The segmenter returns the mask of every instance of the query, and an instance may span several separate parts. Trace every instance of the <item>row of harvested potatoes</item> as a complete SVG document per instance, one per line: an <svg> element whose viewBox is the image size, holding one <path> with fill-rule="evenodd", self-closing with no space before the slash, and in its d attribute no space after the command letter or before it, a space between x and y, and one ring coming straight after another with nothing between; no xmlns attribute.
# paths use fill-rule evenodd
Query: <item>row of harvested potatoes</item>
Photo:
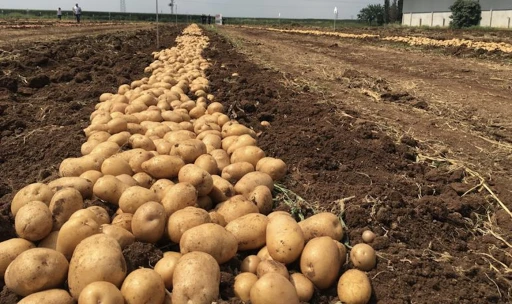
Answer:
<svg viewBox="0 0 512 304"><path fill-rule="evenodd" d="M327 36L333 36L343 38L362 39L373 38L388 41L405 43L414 46L424 46L447 47L464 47L476 50L484 50L489 52L498 51L505 53L512 53L512 45L504 42L493 42L477 41L457 38L451 39L436 39L424 37L406 36L387 36L383 37L379 35L371 34L354 34L338 32L330 32L315 30L285 29L265 28L265 30L288 33L293 33L314 35Z"/></svg>
<svg viewBox="0 0 512 304"><path fill-rule="evenodd" d="M350 252L350 259L355 268L340 274L346 263L347 249L341 242L344 232L339 217L330 213L320 213L298 223L286 212L273 212L273 183L285 176L287 168L282 160L267 156L257 145L257 135L254 130L229 119L220 103L213 101L204 72L210 65L200 54L209 43L198 26L191 25L177 39L177 46L154 53L154 61L146 70L151 76L119 87L117 94L104 93L91 116L91 125L84 130L87 138L81 149L83 157L63 159L59 169L60 177L48 183L35 183L22 188L13 198L10 208L15 219L15 230L19 237L0 243L0 276L10 290L23 297L21 304L114 303L174 303L211 303L219 300L220 266L241 253L246 256L240 268L235 270L234 292L240 299L254 303L295 303L310 301L315 290L324 290L337 284L339 299L345 303L367 303L371 295L371 283L364 271L372 270L376 263L375 251L366 243L355 245ZM167 251L153 268L143 268L128 272L123 250L136 241L155 244L179 244L179 252ZM84 207L84 202L100 200L118 207L113 217L101 206Z"/></svg>

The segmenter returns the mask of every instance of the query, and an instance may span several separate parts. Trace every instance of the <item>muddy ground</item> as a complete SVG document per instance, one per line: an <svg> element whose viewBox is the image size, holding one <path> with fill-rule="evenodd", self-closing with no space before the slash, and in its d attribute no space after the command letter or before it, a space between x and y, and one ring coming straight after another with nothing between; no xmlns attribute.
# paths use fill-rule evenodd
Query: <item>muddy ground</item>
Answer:
<svg viewBox="0 0 512 304"><path fill-rule="evenodd" d="M206 31L212 41L203 56L211 59L213 66L208 72L212 93L228 107L230 116L262 132L258 143L269 155L282 158L290 167L283 186L304 198L292 207L280 204L296 216L308 215L318 209L342 213L347 230L346 244L352 245L361 241L361 231L370 228L380 236L371 244L379 253L378 266L368 274L374 287L371 303L510 303L512 252L512 219L479 184L480 180L463 167L479 172L497 195L508 205L512 198L509 188L509 131L510 69L509 65L483 60L448 57L443 54L356 42L231 28L219 31ZM84 139L82 131L100 93L114 92L119 84L142 77L143 68L151 61L150 53L154 50L153 32L149 30L130 31L77 37L59 36L36 43L1 44L0 107L0 203L3 207L0 240L13 237L8 205L14 193L29 183L54 179L61 159L78 155ZM124 251L130 267L149 266L162 254L158 248L138 243ZM223 266L221 290L222 300L231 302L233 279L243 255ZM311 303L336 303L335 288L317 292ZM177 28L167 28L161 45L172 46ZM0 303L15 303L16 297L5 289L0 295ZM260 124L262 120L271 121L271 127L265 130Z"/></svg>

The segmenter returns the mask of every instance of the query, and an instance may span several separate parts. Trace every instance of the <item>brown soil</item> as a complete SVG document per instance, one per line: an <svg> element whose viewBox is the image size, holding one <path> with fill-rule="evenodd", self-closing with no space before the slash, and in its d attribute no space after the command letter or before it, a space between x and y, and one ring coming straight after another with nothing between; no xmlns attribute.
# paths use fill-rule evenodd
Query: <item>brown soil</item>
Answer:
<svg viewBox="0 0 512 304"><path fill-rule="evenodd" d="M510 272L512 251L507 245L490 234L486 224L488 211L493 231L511 242L512 221L485 192L472 189L479 182L459 167L450 166L442 162L416 162L417 155L438 150L438 157L448 156L477 164L475 170L487 166L494 178L490 182L493 190L506 202L510 201L507 150L478 137L495 141L484 115L499 115L503 136L508 138L506 101L506 82L492 82L487 75L507 79L510 69L483 61L452 62L453 58L422 53L350 42L332 41L322 38L272 34L250 30L230 29L222 32L232 40L208 31L212 43L204 54L214 65L208 72L213 94L227 107L231 116L262 132L258 142L268 155L282 158L290 166L283 185L306 199L298 205L290 207L281 202L278 208L288 210L297 216L310 214L315 210L342 212L347 231L345 242L352 245L361 242L361 232L370 228L379 235L372 245L379 253L378 266L368 273L373 285L372 303L508 303L512 292ZM0 145L0 206L4 207L0 219L0 241L12 237L12 219L8 207L14 193L29 183L55 178L60 160L77 155L85 138L82 131L100 93L115 91L119 84L142 77L143 68L150 62L154 34L149 29L34 43L29 45L22 42L1 55L0 64L5 75L0 75ZM150 266L170 244L149 245L137 243L123 251L130 267ZM221 266L221 303L241 303L233 298L233 276L237 274L244 254ZM311 303L336 303L336 289L317 291ZM178 29L169 28L164 31L163 45L171 46ZM15 303L17 297L4 288L0 295L0 303ZM476 107L477 101L462 99L462 94L483 100L481 107ZM463 77L465 66L470 66L472 77ZM272 123L269 129L260 126L262 119ZM499 102L487 94L501 94ZM406 81L416 83L412 90Z"/></svg>

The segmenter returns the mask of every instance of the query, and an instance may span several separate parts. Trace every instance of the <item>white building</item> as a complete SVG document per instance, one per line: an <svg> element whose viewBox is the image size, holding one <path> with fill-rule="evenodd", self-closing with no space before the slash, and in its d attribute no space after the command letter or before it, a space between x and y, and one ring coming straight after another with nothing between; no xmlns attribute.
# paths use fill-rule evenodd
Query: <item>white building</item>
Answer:
<svg viewBox="0 0 512 304"><path fill-rule="evenodd" d="M412 26L449 26L451 20L450 17L451 14L450 7L456 0L404 0L403 9L403 15L402 24ZM486 27L512 28L512 0L479 0L482 10L480 25Z"/></svg>

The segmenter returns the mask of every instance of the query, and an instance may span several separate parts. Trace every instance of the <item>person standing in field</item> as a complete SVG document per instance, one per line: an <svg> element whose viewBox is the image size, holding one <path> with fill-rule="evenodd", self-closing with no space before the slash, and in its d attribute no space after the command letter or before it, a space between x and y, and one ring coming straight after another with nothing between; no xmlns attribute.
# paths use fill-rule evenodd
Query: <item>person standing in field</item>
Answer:
<svg viewBox="0 0 512 304"><path fill-rule="evenodd" d="M57 17L60 21L62 17L62 12L60 6L57 11Z"/></svg>
<svg viewBox="0 0 512 304"><path fill-rule="evenodd" d="M73 8L73 12L75 15L77 23L80 23L81 13L82 15L82 10L80 6L79 6L77 2L76 4Z"/></svg>

